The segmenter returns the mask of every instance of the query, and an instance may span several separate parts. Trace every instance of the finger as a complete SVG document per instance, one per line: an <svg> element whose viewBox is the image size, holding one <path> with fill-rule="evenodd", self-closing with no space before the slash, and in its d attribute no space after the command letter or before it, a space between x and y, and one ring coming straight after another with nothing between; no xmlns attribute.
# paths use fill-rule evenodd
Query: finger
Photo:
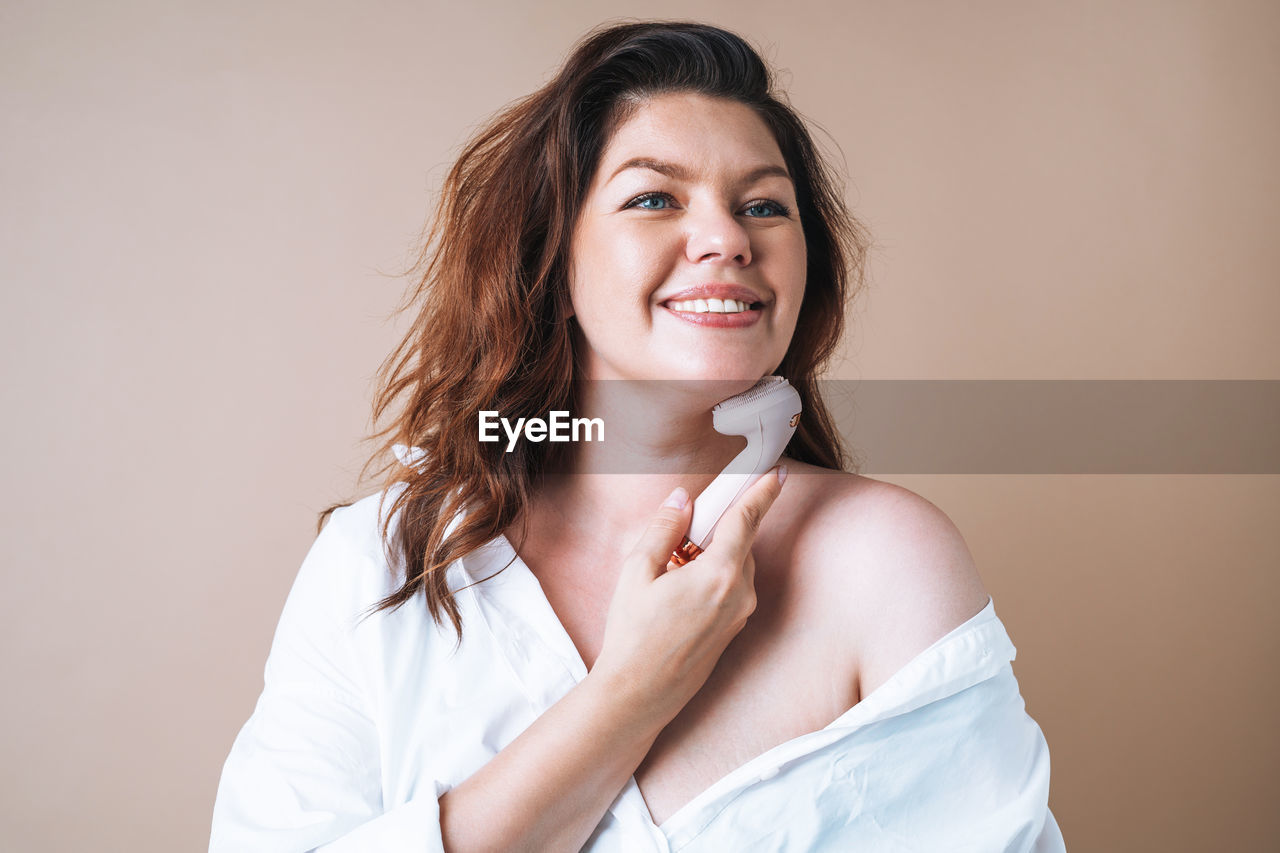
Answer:
<svg viewBox="0 0 1280 853"><path fill-rule="evenodd" d="M688 493L683 487L677 487L652 518L645 532L632 550L631 555L644 558L637 561L650 578L655 578L664 573L672 552L681 544L691 519L691 506Z"/></svg>
<svg viewBox="0 0 1280 853"><path fill-rule="evenodd" d="M764 517L780 493L785 474L780 474L780 467L775 467L759 478L725 513L715 527L712 540L707 550L714 550L723 556L741 563L749 553Z"/></svg>

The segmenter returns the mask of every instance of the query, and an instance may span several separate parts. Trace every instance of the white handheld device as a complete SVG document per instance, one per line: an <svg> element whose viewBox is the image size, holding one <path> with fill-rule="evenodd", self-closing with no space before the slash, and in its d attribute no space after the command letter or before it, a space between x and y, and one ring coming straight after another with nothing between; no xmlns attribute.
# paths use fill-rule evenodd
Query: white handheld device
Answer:
<svg viewBox="0 0 1280 853"><path fill-rule="evenodd" d="M720 434L745 436L748 444L695 500L690 528L680 547L673 553L672 562L682 566L702 553L721 517L734 501L775 464L794 433L801 415L802 407L799 395L784 377L770 376L762 379L751 388L716 405L712 411L714 429Z"/></svg>

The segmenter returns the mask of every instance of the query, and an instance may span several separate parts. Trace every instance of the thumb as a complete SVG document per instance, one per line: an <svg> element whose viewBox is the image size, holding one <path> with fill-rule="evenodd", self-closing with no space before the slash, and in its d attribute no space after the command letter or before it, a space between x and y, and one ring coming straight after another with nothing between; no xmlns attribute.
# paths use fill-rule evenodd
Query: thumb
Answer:
<svg viewBox="0 0 1280 853"><path fill-rule="evenodd" d="M650 579L656 578L664 573L673 551L681 544L691 519L691 504L688 493L683 487L677 487L670 495L652 518L645 532L632 551L632 556L643 558L638 561Z"/></svg>
<svg viewBox="0 0 1280 853"><path fill-rule="evenodd" d="M786 469L775 466L748 488L739 499L732 504L714 528L711 543L708 547L740 564L747 559L763 519L781 491Z"/></svg>

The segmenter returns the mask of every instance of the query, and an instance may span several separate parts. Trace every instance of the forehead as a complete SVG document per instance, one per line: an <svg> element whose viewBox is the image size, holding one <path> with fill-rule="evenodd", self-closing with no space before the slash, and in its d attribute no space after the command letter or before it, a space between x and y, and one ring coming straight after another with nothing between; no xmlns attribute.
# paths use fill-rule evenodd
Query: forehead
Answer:
<svg viewBox="0 0 1280 853"><path fill-rule="evenodd" d="M618 166L634 158L650 158L706 168L751 170L766 165L785 166L784 159L772 133L764 121L751 107L735 101L688 93L657 95L640 103L615 128L604 149L598 174L602 180L608 180Z"/></svg>

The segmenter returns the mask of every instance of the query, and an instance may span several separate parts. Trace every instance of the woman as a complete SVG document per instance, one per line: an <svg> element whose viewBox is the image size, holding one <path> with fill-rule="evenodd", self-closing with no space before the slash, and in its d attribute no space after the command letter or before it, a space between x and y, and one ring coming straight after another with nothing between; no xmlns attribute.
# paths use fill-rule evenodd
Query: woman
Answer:
<svg viewBox="0 0 1280 853"><path fill-rule="evenodd" d="M797 116L770 94L769 72L739 37L705 25L637 23L603 29L582 42L553 81L496 118L464 152L450 175L423 261L418 323L386 365L375 414L399 413L381 434L396 455L385 492L334 512L304 564L281 619L258 706L233 747L218 791L211 850L393 850L1062 849L1048 803L1048 756L1040 731L1026 715L1009 666L1013 651L959 535L941 511L904 489L842 472L843 452L816 390L816 375L840 340L848 270L859 268L864 245ZM710 408L772 373L789 378L806 410L781 467L761 479L725 514L704 554L683 567L667 562L690 521L691 504L742 445L711 429ZM481 412L515 422L561 410L604 422L605 442L478 441Z"/></svg>

